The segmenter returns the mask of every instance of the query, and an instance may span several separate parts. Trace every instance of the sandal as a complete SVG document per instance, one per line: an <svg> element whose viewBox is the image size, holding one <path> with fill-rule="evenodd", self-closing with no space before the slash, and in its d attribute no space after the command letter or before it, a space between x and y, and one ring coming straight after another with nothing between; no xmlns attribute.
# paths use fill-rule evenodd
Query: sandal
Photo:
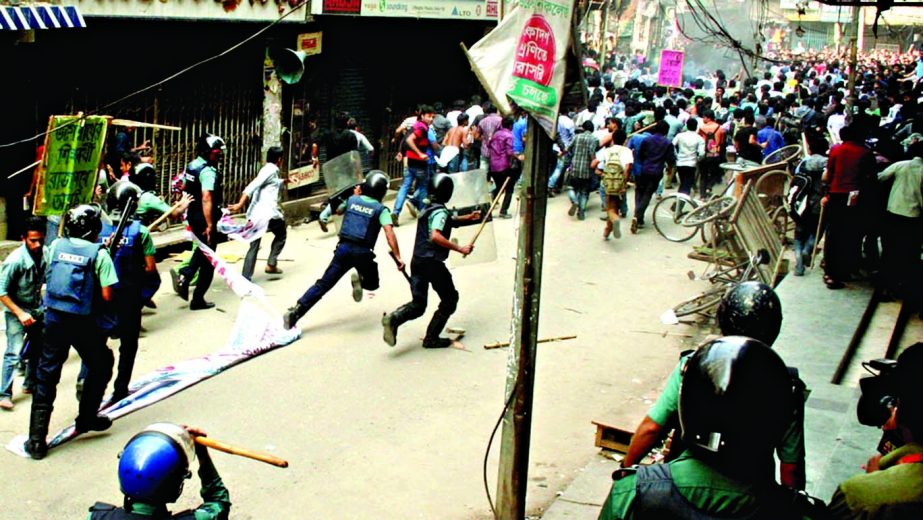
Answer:
<svg viewBox="0 0 923 520"><path fill-rule="evenodd" d="M824 275L823 280L828 289L834 290L841 289L845 287L844 283L833 279L833 278L828 275Z"/></svg>

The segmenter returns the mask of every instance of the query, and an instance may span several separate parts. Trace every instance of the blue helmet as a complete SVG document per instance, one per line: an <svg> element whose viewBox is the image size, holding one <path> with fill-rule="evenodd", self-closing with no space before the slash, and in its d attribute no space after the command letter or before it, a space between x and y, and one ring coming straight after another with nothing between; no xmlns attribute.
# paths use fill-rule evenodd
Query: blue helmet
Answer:
<svg viewBox="0 0 923 520"><path fill-rule="evenodd" d="M176 501L182 492L184 480L192 476L188 468L194 457L194 442L191 435L181 426L169 423L158 423L149 426L136 435L128 442L120 456L118 472L121 491L125 496L134 501L156 504L164 504Z"/></svg>

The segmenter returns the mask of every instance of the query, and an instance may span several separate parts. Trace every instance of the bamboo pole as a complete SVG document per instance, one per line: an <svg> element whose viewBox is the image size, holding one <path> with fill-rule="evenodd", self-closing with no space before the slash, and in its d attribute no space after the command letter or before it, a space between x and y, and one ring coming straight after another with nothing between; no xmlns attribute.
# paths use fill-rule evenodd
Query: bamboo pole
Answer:
<svg viewBox="0 0 923 520"><path fill-rule="evenodd" d="M560 336L538 339L535 343L542 343L555 342L573 339L577 339L577 335L566 335ZM484 349L495 349L502 348L510 346L510 342L495 342L495 343L484 344Z"/></svg>
<svg viewBox="0 0 923 520"><path fill-rule="evenodd" d="M471 241L469 245L473 246L485 227L489 218L501 197L504 195L504 191L511 178L507 177L499 190L497 195L492 202L490 207L486 215L484 215L483 219L477 231Z"/></svg>

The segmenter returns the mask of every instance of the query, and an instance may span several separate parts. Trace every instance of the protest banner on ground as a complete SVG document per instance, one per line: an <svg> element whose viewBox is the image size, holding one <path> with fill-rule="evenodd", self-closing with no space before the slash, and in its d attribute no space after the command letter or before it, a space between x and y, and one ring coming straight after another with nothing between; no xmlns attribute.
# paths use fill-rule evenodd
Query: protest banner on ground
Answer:
<svg viewBox="0 0 923 520"><path fill-rule="evenodd" d="M574 0L520 0L517 7L512 10L498 26L466 52L473 70L502 113L509 115L512 110L510 99L532 115L552 138L554 138L566 71L566 54L569 50Z"/></svg>
<svg viewBox="0 0 923 520"><path fill-rule="evenodd" d="M33 214L42 216L61 215L74 205L91 202L94 191L98 169L107 133L108 119L104 116L90 116L86 117L78 116L51 116L46 136L44 153L39 169Z"/></svg>
<svg viewBox="0 0 923 520"><path fill-rule="evenodd" d="M675 50L663 49L661 53L657 84L665 86L682 87L682 72L684 61L684 52Z"/></svg>

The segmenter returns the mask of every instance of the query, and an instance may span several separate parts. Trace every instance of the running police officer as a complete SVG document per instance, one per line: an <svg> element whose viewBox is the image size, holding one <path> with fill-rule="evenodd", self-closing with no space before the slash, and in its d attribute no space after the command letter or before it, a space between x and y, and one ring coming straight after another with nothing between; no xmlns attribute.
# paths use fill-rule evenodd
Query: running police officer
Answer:
<svg viewBox="0 0 923 520"><path fill-rule="evenodd" d="M193 436L205 436L204 432L196 428L166 423L158 423L149 426L131 438L119 456L118 473L120 488L124 496L123 507L97 502L91 509L87 520L128 520L148 518L164 519L169 518L192 520L215 520L228 518L231 505L228 491L222 481L211 459L207 448L194 442ZM184 480L191 477L190 464L197 456L199 461L198 475L201 481L201 495L204 502L195 509L173 514L168 511L167 504L175 502L182 493Z"/></svg>
<svg viewBox="0 0 923 520"><path fill-rule="evenodd" d="M430 284L440 297L440 303L427 328L423 343L423 348L443 348L451 346L453 340L439 336L455 309L459 298L451 275L444 263L451 250L468 256L473 250L473 245L460 246L450 241L453 227L476 223L480 218L480 212L476 211L462 217L452 217L445 205L451 197L454 190L454 183L449 175L439 173L430 178L428 193L431 203L419 216L411 268L411 283L412 301L402 306L390 314L386 314L382 319L384 341L391 346L396 345L397 329L404 323L424 315Z"/></svg>
<svg viewBox="0 0 923 520"><path fill-rule="evenodd" d="M781 304L777 295L770 287L759 282L751 281L740 284L726 294L719 305L717 316L722 334L729 336L742 336L756 339L771 347L780 332L782 320ZM662 436L678 425L679 388L683 370L692 352L683 355L668 380L663 391L640 424L632 438L628 451L621 463L622 467L629 467L641 462ZM794 411L782 440L776 451L779 459L780 481L784 485L794 489L804 489L805 483L804 405L808 392L796 369L789 367L792 384L792 392L796 395ZM681 454L682 448L677 435L670 447L671 456Z"/></svg>
<svg viewBox="0 0 923 520"><path fill-rule="evenodd" d="M783 361L774 351L759 341L739 336L731 336L714 340L699 348L689 359L682 377L679 407L679 415L683 440L689 449L672 462L617 470L613 475L615 481L599 517L603 520L693 518L800 520L804 517L815 518L813 506L807 498L774 482L772 469L759 461L769 461L790 420L794 405L790 377Z"/></svg>
<svg viewBox="0 0 923 520"><path fill-rule="evenodd" d="M382 228L399 269L403 269L404 265L401 259L398 242L394 234L390 211L381 203L388 188L388 178L381 170L372 170L367 174L364 182L356 188L355 193L339 206L336 213L344 215L334 256L322 277L300 297L295 305L288 309L284 316L284 327L290 330L351 268L357 270L351 276L353 298L357 303L362 300L363 290L376 290L379 286L379 274L373 249Z"/></svg>
<svg viewBox="0 0 923 520"><path fill-rule="evenodd" d="M45 343L37 373L38 383L32 404L29 437L25 447L33 459L42 459L47 453L46 439L61 372L71 345L75 348L88 369L86 383L80 401L75 426L78 433L107 430L111 425L111 419L97 413L112 371L113 355L106 345L106 339L97 320L102 301L108 302L113 300L113 287L118 281L113 263L107 251L99 244L95 243L101 230L101 209L95 205L80 205L68 211L65 217L65 231L67 236L52 243L49 255L50 264L46 273L45 318Z"/></svg>
<svg viewBox="0 0 923 520"><path fill-rule="evenodd" d="M138 347L141 324L142 306L151 296L149 279L157 277L156 258L156 249L147 227L141 224L136 215L122 214L130 199L138 200L141 194L140 188L127 181L118 181L108 190L107 203L113 222L104 226L100 237L102 242L108 243L121 219L130 219L125 227L113 260L119 281L113 287L114 302L109 307L114 310L117 336L120 342L118 368L111 401L116 402L128 395L128 388Z"/></svg>
<svg viewBox="0 0 923 520"><path fill-rule="evenodd" d="M219 236L217 229L217 223L221 216L223 174L217 168L226 147L224 140L217 136L208 134L201 137L197 147L197 156L187 167L184 175L185 191L195 201L188 206L187 221L194 234L201 242L214 251L217 247ZM205 294L210 286L214 275L214 268L202 251L196 248L188 265L177 272L171 269L174 291L184 299L189 299L189 284L198 272L198 280L189 306L190 310L212 309L216 304L205 301Z"/></svg>

